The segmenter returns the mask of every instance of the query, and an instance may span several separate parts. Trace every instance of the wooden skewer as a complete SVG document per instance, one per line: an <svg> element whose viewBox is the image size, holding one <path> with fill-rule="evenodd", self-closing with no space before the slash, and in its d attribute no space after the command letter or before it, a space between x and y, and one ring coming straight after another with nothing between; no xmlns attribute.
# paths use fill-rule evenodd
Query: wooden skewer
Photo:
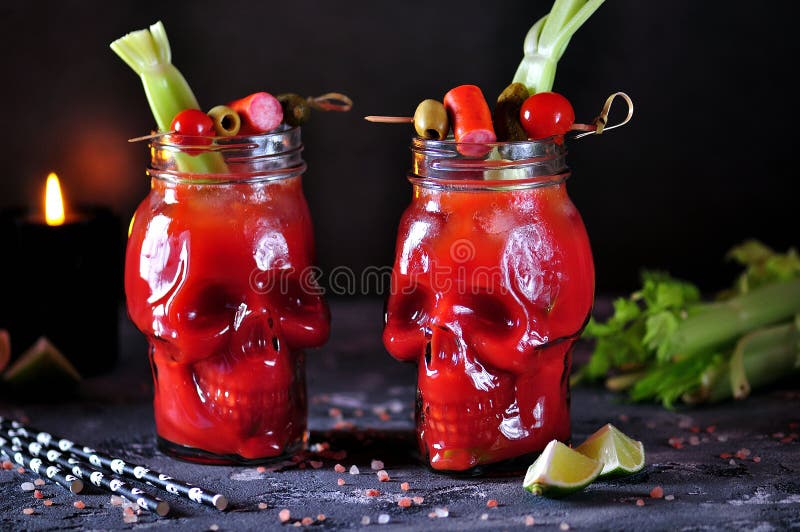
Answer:
<svg viewBox="0 0 800 532"><path fill-rule="evenodd" d="M394 116L389 116L371 115L364 117L366 121L377 123L389 123L393 124L398 123L414 123L414 117ZM571 130L580 131L596 131L596 125L592 124L582 124L576 123L572 125Z"/></svg>
<svg viewBox="0 0 800 532"><path fill-rule="evenodd" d="M128 142L131 143L149 140L176 133L177 132L173 130L163 132L159 132L147 135L136 137L128 139Z"/></svg>
<svg viewBox="0 0 800 532"><path fill-rule="evenodd" d="M379 116L372 115L364 117L366 121L377 123L413 123L414 119L413 117L389 116Z"/></svg>

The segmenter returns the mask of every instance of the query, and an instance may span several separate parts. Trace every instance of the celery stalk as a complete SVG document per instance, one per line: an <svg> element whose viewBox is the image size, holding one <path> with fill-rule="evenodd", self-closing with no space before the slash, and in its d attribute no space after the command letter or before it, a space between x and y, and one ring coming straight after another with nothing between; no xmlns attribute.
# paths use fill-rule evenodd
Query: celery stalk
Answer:
<svg viewBox="0 0 800 532"><path fill-rule="evenodd" d="M741 335L758 328L780 322L800 313L800 278L794 280L766 285L720 303L701 305L701 311L691 315L680 323L678 327L658 349L658 358L662 361L673 359L682 360L709 349L734 341Z"/></svg>
<svg viewBox="0 0 800 532"><path fill-rule="evenodd" d="M555 0L550 13L538 20L526 35L523 46L524 56L517 69L512 82L524 83L531 94L552 90L557 64L565 51L571 38L588 18L589 18L605 0Z"/></svg>
<svg viewBox="0 0 800 532"><path fill-rule="evenodd" d="M200 107L190 87L181 73L171 62L171 50L164 26L159 20L149 28L132 32L110 43L110 48L140 76L153 115L156 121L159 131L168 131L175 115L185 109L199 109ZM222 156L216 153L204 153L194 156L179 153L176 157L180 171L196 173L225 173L227 169Z"/></svg>

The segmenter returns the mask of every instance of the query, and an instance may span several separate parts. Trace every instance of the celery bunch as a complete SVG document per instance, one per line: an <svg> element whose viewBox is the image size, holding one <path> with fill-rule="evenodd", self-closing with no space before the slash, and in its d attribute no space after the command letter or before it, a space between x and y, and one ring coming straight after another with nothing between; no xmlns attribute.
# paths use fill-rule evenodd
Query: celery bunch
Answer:
<svg viewBox="0 0 800 532"><path fill-rule="evenodd" d="M794 248L780 255L757 241L748 241L730 251L729 256L745 268L731 289L724 292L714 302L702 302L696 286L661 273L643 273L643 287L628 298L621 298L614 302L614 314L605 322L590 320L583 337L595 340L593 353L588 363L574 376L573 381L605 378L607 387L616 391L627 390L632 400L657 400L669 407L679 400L689 403L709 402L746 397L750 391L773 383L800 369L800 257Z"/></svg>
<svg viewBox="0 0 800 532"><path fill-rule="evenodd" d="M594 13L605 0L555 0L550 12L535 23L528 32L523 43L524 56L514 75L513 82L523 83L528 89L530 94L552 90L558 61L562 56L571 38L586 20Z"/></svg>
<svg viewBox="0 0 800 532"><path fill-rule="evenodd" d="M163 132L170 130L171 123L176 114L185 109L200 109L198 101L182 74L171 62L171 49L164 26L159 20L149 28L132 32L116 40L110 44L111 49L141 78L148 101L159 130ZM175 155L180 171L196 173L225 173L227 168L221 155L214 153L204 153L192 156L183 153Z"/></svg>

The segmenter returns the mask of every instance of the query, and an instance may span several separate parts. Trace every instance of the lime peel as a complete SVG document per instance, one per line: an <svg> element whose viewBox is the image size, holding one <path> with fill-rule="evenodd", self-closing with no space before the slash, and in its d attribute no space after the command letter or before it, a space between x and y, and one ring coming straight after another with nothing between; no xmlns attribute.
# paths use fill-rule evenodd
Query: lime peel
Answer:
<svg viewBox="0 0 800 532"><path fill-rule="evenodd" d="M618 476L630 474L640 471L645 466L645 454L642 442L630 438L613 425L609 423L599 429L578 447L575 451L604 464L600 477Z"/></svg>
<svg viewBox="0 0 800 532"><path fill-rule="evenodd" d="M81 381L81 375L65 356L45 337L41 337L37 342L9 367L3 376L3 380L8 384L21 388L38 385L56 388L71 386Z"/></svg>
<svg viewBox="0 0 800 532"><path fill-rule="evenodd" d="M552 440L533 464L529 467L523 482L523 488L536 495L541 495L549 497L557 497L569 494L580 490L597 478L603 468L602 463L577 452L557 440Z"/></svg>

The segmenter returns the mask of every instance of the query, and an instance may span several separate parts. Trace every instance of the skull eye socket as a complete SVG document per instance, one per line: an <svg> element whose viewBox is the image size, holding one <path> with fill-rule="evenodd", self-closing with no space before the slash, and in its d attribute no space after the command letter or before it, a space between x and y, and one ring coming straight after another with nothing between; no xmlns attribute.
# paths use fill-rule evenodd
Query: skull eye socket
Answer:
<svg viewBox="0 0 800 532"><path fill-rule="evenodd" d="M295 314L311 314L320 312L324 305L320 296L319 291L320 290L316 284L306 286L295 280L291 280L286 282L282 292L281 305L286 313Z"/></svg>
<svg viewBox="0 0 800 532"><path fill-rule="evenodd" d="M199 330L223 328L230 324L239 304L224 286L217 284L209 284L198 290L187 291L193 295L182 305L178 313L178 321L183 326Z"/></svg>
<svg viewBox="0 0 800 532"><path fill-rule="evenodd" d="M430 320L430 312L434 307L435 296L425 287L417 285L412 288L406 288L403 293L399 294L390 300L394 304L389 306L387 314L387 319L390 317L398 323L405 323L422 327L427 326Z"/></svg>
<svg viewBox="0 0 800 532"><path fill-rule="evenodd" d="M460 313L471 316L474 321L472 326L477 328L488 334L495 335L503 335L515 327L519 320L515 312L498 296L486 293L469 294L459 301Z"/></svg>

